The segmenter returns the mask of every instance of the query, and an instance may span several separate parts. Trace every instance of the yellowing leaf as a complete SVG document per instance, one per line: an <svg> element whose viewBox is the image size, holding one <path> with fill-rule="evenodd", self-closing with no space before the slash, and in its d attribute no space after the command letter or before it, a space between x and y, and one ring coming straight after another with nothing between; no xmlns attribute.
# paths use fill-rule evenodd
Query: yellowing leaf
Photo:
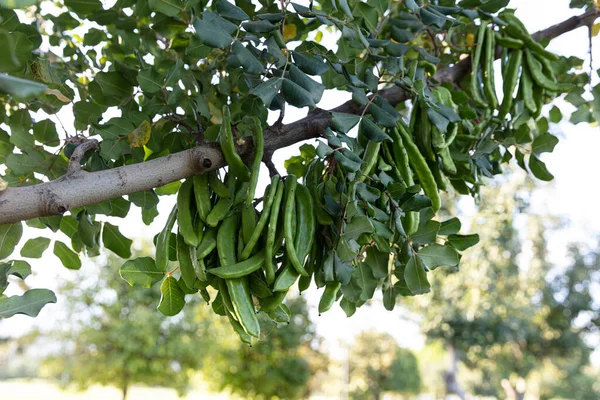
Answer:
<svg viewBox="0 0 600 400"><path fill-rule="evenodd" d="M0 192L5 190L8 186L8 183L0 177Z"/></svg>
<svg viewBox="0 0 600 400"><path fill-rule="evenodd" d="M57 89L47 89L43 92L47 95L54 95L59 100L66 103L70 103L68 102L72 101L61 92Z"/></svg>
<svg viewBox="0 0 600 400"><path fill-rule="evenodd" d="M283 33L283 37L285 41L288 41L293 39L296 37L297 31L296 25L292 24L287 24L285 25L284 26Z"/></svg>
<svg viewBox="0 0 600 400"><path fill-rule="evenodd" d="M475 38L473 33L468 33L466 36L466 44L470 47L472 46L474 42L474 38Z"/></svg>
<svg viewBox="0 0 600 400"><path fill-rule="evenodd" d="M149 141L151 133L151 124L145 119L137 128L130 133L128 137L130 142L130 147L142 147Z"/></svg>
<svg viewBox="0 0 600 400"><path fill-rule="evenodd" d="M592 35L593 37L598 36L598 35L600 32L600 23L596 23L598 24L594 24L591 29L592 31Z"/></svg>
<svg viewBox="0 0 600 400"><path fill-rule="evenodd" d="M211 117L210 121L215 125L220 124L223 122L223 117L221 109L210 102L208 104Z"/></svg>

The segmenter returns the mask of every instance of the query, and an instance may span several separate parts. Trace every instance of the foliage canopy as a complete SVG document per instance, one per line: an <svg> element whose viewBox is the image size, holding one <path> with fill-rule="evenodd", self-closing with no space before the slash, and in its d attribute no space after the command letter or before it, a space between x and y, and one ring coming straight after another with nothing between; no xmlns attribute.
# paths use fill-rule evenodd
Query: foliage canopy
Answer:
<svg viewBox="0 0 600 400"><path fill-rule="evenodd" d="M380 1L335 0L307 3L237 0L118 1L105 3L98 0L53 2L0 1L0 46L10 53L0 61L0 162L4 168L0 188L0 272L2 291L9 275L26 278L30 265L11 256L23 235L23 219L29 227L63 232L71 241L53 240L53 252L67 268L80 269L80 255L95 256L101 245L124 258L131 258L131 243L107 217L126 217L132 204L142 209L143 223L150 224L157 215L159 197L177 194L177 203L164 230L156 238L156 256L131 259L122 266L121 275L132 284L150 286L162 280L159 311L174 316L185 306L185 294L199 292L208 298L208 285L218 290L212 309L227 318L245 343L261 336L255 308L279 322L290 319L289 309L281 303L291 285L325 287L319 311L327 311L337 300L349 317L381 287L386 308L393 308L397 298L430 292L429 272L440 266L458 266L460 253L478 242L478 234L464 234L458 218L440 218L441 191L478 196L487 179L499 174L511 159L540 180L553 179L539 156L552 151L559 140L548 132L549 123L563 118L555 108L548 115L542 107L560 95L577 107L572 122L592 122L600 116L600 85L589 89L590 74L582 69L583 59L559 57L543 48L549 39L581 26L590 26L599 14L592 1L572 1L571 5L588 11L531 37L504 0ZM31 289L22 296L0 297L0 317L22 313L33 316L56 297L46 289ZM318 144L305 144L285 163L288 175L280 179L271 160L274 150L314 137ZM352 100L328 112L317 107L326 89L351 93ZM20 250L23 257L40 258L52 243L43 237L28 240ZM272 175L271 187L262 197L254 192L262 160ZM287 125L282 122L286 108L309 108L308 116ZM277 122L266 124L270 111L280 112ZM325 36L337 34L336 44L326 43ZM59 122L72 113L73 125Z"/></svg>

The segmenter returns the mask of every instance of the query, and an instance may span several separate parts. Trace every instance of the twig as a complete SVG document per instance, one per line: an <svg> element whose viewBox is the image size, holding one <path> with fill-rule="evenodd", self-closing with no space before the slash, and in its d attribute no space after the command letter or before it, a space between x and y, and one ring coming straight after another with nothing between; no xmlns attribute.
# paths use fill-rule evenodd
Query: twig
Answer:
<svg viewBox="0 0 600 400"><path fill-rule="evenodd" d="M98 145L98 141L95 139L89 139L77 146L74 151L70 158L69 165L68 164L66 175L71 176L75 174L81 170L81 163L86 152L93 149L97 149Z"/></svg>

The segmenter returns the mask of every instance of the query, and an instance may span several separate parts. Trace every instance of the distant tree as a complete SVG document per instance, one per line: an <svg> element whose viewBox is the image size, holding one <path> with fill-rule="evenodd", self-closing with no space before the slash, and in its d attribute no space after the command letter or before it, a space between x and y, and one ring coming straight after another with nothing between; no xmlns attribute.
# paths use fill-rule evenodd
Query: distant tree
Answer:
<svg viewBox="0 0 600 400"><path fill-rule="evenodd" d="M229 342L220 348L212 349L209 363L204 364L203 373L217 390L227 389L245 399L294 399L307 398L310 391L309 381L318 371L327 367L327 356L317 350L319 344L315 331L315 326L308 315L306 303L302 297L288 299L287 304L293 317L288 325L284 325L278 328L271 321L261 320L262 328L266 333L265 338L252 346L244 345L238 340Z"/></svg>
<svg viewBox="0 0 600 400"><path fill-rule="evenodd" d="M210 343L200 340L200 334L208 329L210 322L206 319L197 319L193 308L189 308L177 318L167 318L156 310L157 289L132 288L118 276L118 268L122 263L111 257L108 262L101 268L94 267L100 274L82 269L75 278L63 286L59 293L60 302L68 308L69 321L65 321L62 331L56 332L57 339L64 343L64 353L56 354L46 359L45 364L53 374L80 389L84 389L95 383L114 386L120 389L124 400L133 384L156 385L175 388L182 395L188 387L191 373L202 365L203 355Z"/></svg>
<svg viewBox="0 0 600 400"><path fill-rule="evenodd" d="M349 361L350 384L352 392L352 398L356 400L367 399L379 400L384 392L394 392L403 394L418 393L421 385L418 363L414 354L409 350L399 347L395 339L388 334L371 331L367 331L358 336L350 351Z"/></svg>
<svg viewBox="0 0 600 400"><path fill-rule="evenodd" d="M447 392L465 396L457 376L458 362L464 362L466 366L479 372L481 377L472 389L477 393L500 396L504 392L505 398L519 400L525 396L526 380L530 373L541 368L545 362L560 363L568 359L582 367L588 364L590 351L585 341L585 334L597 330L599 310L590 293L589 286L600 281L597 256L585 257L577 247L572 247L572 263L554 267L547 259L546 228L542 218L528 214L528 194L532 187L521 185L505 185L499 190L486 189L486 197L474 219L482 238L481 243L463 259L460 275L449 269L436 275L433 294L419 299L417 308L425 317L421 328L430 340L441 340L452 359L451 367L445 374ZM523 256L523 242L516 228L517 217L521 227L526 226L532 250L530 260ZM581 371L571 370L576 375L581 376Z"/></svg>

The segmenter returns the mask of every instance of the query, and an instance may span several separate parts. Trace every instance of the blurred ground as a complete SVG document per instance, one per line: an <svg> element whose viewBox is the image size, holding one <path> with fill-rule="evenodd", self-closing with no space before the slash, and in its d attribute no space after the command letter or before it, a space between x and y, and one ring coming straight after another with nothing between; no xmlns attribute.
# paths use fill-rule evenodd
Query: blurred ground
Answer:
<svg viewBox="0 0 600 400"><path fill-rule="evenodd" d="M109 387L95 386L84 392L79 392L72 390L63 391L56 385L50 382L42 380L10 380L8 381L0 381L0 391L2 400L38 400L42 398L45 400L121 400L122 396L118 389ZM135 386L130 389L127 400L189 400L193 399L214 400L224 400L230 397L225 394L212 394L202 390L196 390L189 392L187 396L182 398L178 397L176 391L171 389L140 387Z"/></svg>

